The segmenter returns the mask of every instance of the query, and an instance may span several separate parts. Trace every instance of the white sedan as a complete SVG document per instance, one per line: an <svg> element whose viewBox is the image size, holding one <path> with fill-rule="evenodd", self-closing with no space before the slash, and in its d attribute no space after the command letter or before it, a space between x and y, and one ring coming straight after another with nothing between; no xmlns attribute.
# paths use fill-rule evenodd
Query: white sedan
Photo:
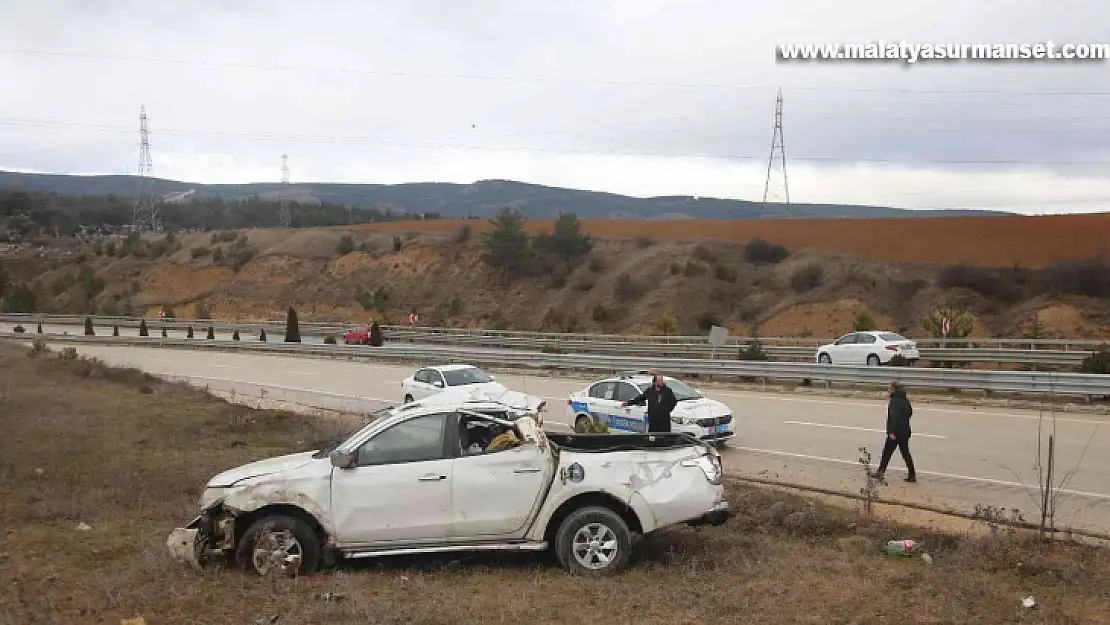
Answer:
<svg viewBox="0 0 1110 625"><path fill-rule="evenodd" d="M545 409L546 401L539 397L514 391L495 381L494 377L477 366L462 364L423 367L401 382L405 404L430 398L444 394L444 401L464 396L470 401L492 401L514 405L519 409L532 411L541 425L543 422L542 413Z"/></svg>
<svg viewBox="0 0 1110 625"><path fill-rule="evenodd" d="M610 429L622 432L646 432L648 426L645 406L632 406L622 407L621 404L638 396L652 384L652 376L645 372L634 372L598 381L581 391L573 393L568 399L568 416L570 423L578 427L585 419L594 418L608 425ZM703 441L712 442L723 442L735 437L734 421L731 409L723 403L706 397L696 390L679 380L664 376L664 383L672 390L678 403L671 415L672 432L688 433Z"/></svg>
<svg viewBox="0 0 1110 625"><path fill-rule="evenodd" d="M887 364L896 356L901 356L912 366L920 357L920 353L915 343L896 333L875 331L849 333L830 344L819 346L816 355L817 362L825 364L877 366Z"/></svg>

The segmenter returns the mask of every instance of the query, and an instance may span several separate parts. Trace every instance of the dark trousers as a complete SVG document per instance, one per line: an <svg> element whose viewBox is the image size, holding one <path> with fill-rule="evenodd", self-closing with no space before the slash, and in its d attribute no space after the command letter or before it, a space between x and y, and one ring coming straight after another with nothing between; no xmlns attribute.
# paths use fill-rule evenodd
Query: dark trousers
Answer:
<svg viewBox="0 0 1110 625"><path fill-rule="evenodd" d="M877 472L881 474L885 472L893 453L896 448L900 451L910 477L915 477L915 469L913 460L908 445L909 437L899 437L898 440L891 440L888 435L882 452L880 462Z"/></svg>
<svg viewBox="0 0 1110 625"><path fill-rule="evenodd" d="M648 415L648 433L671 433L671 421L669 415Z"/></svg>

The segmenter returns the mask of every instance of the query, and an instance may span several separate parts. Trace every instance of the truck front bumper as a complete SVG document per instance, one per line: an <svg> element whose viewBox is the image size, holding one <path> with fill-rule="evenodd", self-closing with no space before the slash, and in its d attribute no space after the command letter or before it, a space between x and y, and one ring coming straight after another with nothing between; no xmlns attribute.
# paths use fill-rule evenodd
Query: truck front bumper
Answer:
<svg viewBox="0 0 1110 625"><path fill-rule="evenodd" d="M689 521L687 525L694 526L708 525L717 526L724 524L731 516L730 504L726 501L722 501L715 504L704 514L700 517Z"/></svg>
<svg viewBox="0 0 1110 625"><path fill-rule="evenodd" d="M218 502L182 527L175 528L167 538L166 546L172 559L199 569L215 561L224 561L234 546L234 519L228 515L224 514Z"/></svg>

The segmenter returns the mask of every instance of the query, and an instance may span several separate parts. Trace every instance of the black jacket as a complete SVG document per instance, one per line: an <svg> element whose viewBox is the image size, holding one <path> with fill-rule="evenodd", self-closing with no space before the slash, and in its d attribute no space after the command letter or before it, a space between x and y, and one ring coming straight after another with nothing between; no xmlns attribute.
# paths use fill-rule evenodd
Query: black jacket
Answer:
<svg viewBox="0 0 1110 625"><path fill-rule="evenodd" d="M904 388L896 388L890 398L888 406L887 424L886 428L888 433L893 433L897 438L902 439L909 438L911 434L910 420L912 415L912 407L909 401Z"/></svg>
<svg viewBox="0 0 1110 625"><path fill-rule="evenodd" d="M658 392L653 383L640 395L628 401L629 405L646 405L649 423L654 422L669 421L671 413L677 404L677 400L672 390L665 383Z"/></svg>

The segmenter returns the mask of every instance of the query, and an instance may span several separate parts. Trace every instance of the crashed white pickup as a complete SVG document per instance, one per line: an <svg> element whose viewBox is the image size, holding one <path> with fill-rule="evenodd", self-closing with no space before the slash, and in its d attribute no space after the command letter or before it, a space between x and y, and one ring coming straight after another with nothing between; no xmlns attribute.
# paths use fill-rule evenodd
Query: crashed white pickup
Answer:
<svg viewBox="0 0 1110 625"><path fill-rule="evenodd" d="M412 403L390 409L333 447L255 462L217 475L208 483L199 501L200 515L170 535L167 546L175 558L200 566L219 558L264 575L274 571L309 573L342 559L404 554L489 550L534 551L553 550L560 564L574 574L608 575L627 565L634 534L646 534L675 523L722 525L729 517L719 453L713 448L685 434L545 434L531 417L494 402Z"/></svg>

